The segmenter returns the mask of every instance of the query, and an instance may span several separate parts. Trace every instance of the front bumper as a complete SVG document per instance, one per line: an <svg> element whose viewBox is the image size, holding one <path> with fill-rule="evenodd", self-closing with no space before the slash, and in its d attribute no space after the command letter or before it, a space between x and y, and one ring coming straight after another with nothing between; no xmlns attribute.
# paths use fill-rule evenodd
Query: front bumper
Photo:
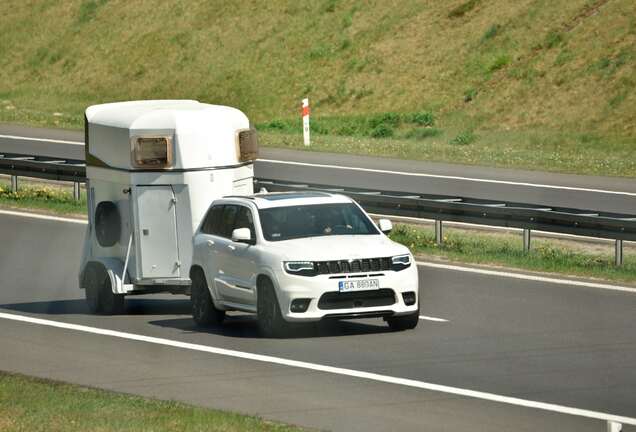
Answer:
<svg viewBox="0 0 636 432"><path fill-rule="evenodd" d="M418 310L419 296L417 267L413 264L408 268L398 272L390 270L376 272L352 274L330 274L311 277L291 275L281 269L276 275L276 290L281 312L285 320L291 322L310 322L325 319L339 319L395 316L412 314ZM362 274L368 274L368 278L379 279L379 290L357 291L342 293L338 293L338 282L344 278L358 278ZM291 302L296 299L309 299L309 304L305 312L291 312ZM406 305L402 293L415 292L415 302L411 305Z"/></svg>

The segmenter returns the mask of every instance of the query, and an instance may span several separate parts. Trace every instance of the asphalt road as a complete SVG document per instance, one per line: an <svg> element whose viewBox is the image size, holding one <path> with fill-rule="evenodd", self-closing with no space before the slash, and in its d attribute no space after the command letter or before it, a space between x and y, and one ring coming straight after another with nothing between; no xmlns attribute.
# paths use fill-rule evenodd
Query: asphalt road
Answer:
<svg viewBox="0 0 636 432"><path fill-rule="evenodd" d="M0 275L0 311L228 349L369 372L632 417L636 417L636 325L633 318L636 294L420 267L422 314L445 319L449 322L422 321L416 330L391 334L380 320L353 321L303 329L293 338L276 340L258 338L254 318L236 313L224 327L201 331L192 325L187 298L180 296L147 296L127 299L127 314L115 317L88 315L76 278L85 224L0 215ZM211 407L242 412L316 428L336 430L528 431L547 430L572 431L603 430L602 422L363 379L120 339L0 319L0 369L160 398L176 399Z"/></svg>
<svg viewBox="0 0 636 432"><path fill-rule="evenodd" d="M636 179L570 175L562 174L414 161L267 148L261 148L261 160L256 162L255 172L258 177L287 181L301 181L339 186L383 189L428 194L457 195L466 197L523 202L545 205L624 213L636 214ZM0 125L0 151L80 159L84 157L83 145L27 139L6 138L7 136L76 142L83 142L83 132Z"/></svg>

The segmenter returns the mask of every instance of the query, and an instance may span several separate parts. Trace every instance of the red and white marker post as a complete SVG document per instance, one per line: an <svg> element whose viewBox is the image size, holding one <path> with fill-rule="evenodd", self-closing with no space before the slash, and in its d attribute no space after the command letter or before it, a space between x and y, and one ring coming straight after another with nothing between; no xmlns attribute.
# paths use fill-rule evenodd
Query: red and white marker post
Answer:
<svg viewBox="0 0 636 432"><path fill-rule="evenodd" d="M310 135L309 112L309 100L310 99L306 98L302 100L302 109L303 127L303 131L304 145L309 147L310 143Z"/></svg>

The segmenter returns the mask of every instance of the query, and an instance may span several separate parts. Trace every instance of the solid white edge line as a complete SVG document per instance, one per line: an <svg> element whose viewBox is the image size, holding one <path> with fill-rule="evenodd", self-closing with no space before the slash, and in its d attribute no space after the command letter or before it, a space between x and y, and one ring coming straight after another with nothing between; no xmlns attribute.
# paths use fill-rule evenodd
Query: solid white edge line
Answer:
<svg viewBox="0 0 636 432"><path fill-rule="evenodd" d="M421 315L420 314L419 319L424 320L436 322L448 322L449 320L441 318L423 315Z"/></svg>
<svg viewBox="0 0 636 432"><path fill-rule="evenodd" d="M23 217L35 219L48 220L52 221L72 223L79 224L85 224L89 223L86 220L78 219L47 215L35 213L23 212L0 209L0 214L2 214L19 217Z"/></svg>
<svg viewBox="0 0 636 432"><path fill-rule="evenodd" d="M594 288L632 293L636 293L636 288L591 282L573 280L531 275L520 273L483 269L454 265L420 261L416 261L417 266L422 266L435 268L494 276L520 279L525 280L575 286ZM0 210L0 214L37 219L47 220L79 224L87 224L87 220L68 218L8 210Z"/></svg>
<svg viewBox="0 0 636 432"><path fill-rule="evenodd" d="M74 141L61 140L53 139L42 138L28 137L8 135L0 135L0 138L10 139L23 140L43 142L48 142L65 144L74 145L79 145L84 146L84 142Z"/></svg>
<svg viewBox="0 0 636 432"><path fill-rule="evenodd" d="M474 178L466 177L424 173L404 172L357 167L353 167L311 163L265 159L258 159L257 161L269 163L293 165L316 167L323 168L377 173L417 177L436 178L452 180L457 180L508 185L555 189L588 192L611 194L632 196L636 196L636 193L621 191L615 191L599 189L552 185L489 179Z"/></svg>
<svg viewBox="0 0 636 432"><path fill-rule="evenodd" d="M355 370L277 357L183 342L167 339L117 331L25 316L0 312L0 318L10 320L106 336L207 353L268 363L327 373L410 387L507 404L606 421L611 421L623 424L636 425L636 418L631 418L548 403L528 400L489 393L424 382L411 379L402 378Z"/></svg>
<svg viewBox="0 0 636 432"><path fill-rule="evenodd" d="M334 169L397 175L417 177L436 178L498 184L543 188L600 193L621 195L636 196L636 193L621 191L615 191L599 189L552 185L540 184L489 179L473 178L468 177L434 174L406 172L356 167L342 166L291 161L287 161L267 159L258 159L256 160L267 163L282 164ZM8 135L0 135L0 138L46 142L59 143L84 146L83 142L18 136Z"/></svg>
<svg viewBox="0 0 636 432"><path fill-rule="evenodd" d="M501 271L484 269L454 265L429 262L420 261L416 261L416 265L428 267L463 272L475 273L484 275L511 278L539 282L543 282L563 285L567 285L592 288L617 291L623 292L636 293L636 288L592 282L556 278Z"/></svg>

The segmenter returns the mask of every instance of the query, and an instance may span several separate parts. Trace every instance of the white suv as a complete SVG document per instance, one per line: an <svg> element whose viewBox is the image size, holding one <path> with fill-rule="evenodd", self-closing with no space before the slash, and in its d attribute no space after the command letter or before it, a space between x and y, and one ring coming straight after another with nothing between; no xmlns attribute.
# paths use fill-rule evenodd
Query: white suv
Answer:
<svg viewBox="0 0 636 432"><path fill-rule="evenodd" d="M379 220L379 229L359 205L346 196L319 192L257 194L249 197L228 197L213 202L194 239L193 265L190 272L192 283L191 297L194 321L200 325L221 324L228 309L256 313L262 334L266 336L281 335L292 322L309 322L332 318L338 319L383 317L392 330L414 329L419 320L418 273L411 254L407 248L390 240L385 234L391 229L391 221Z"/></svg>

